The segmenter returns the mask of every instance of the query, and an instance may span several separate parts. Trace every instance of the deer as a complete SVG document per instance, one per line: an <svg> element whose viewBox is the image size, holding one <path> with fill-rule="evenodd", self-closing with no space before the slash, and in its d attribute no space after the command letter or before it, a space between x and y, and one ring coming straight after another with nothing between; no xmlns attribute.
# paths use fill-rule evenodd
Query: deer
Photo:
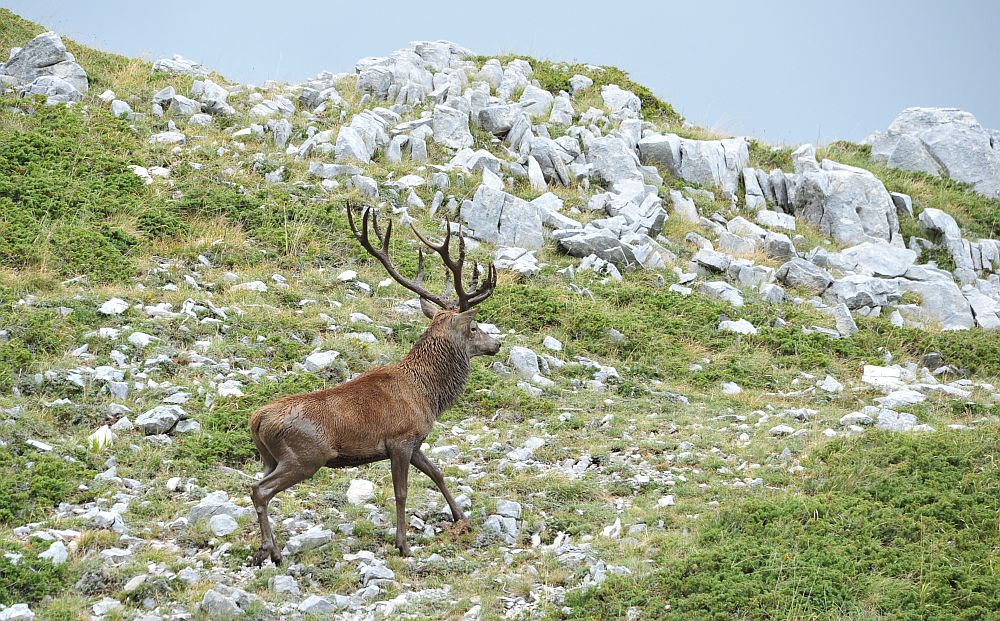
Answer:
<svg viewBox="0 0 1000 621"><path fill-rule="evenodd" d="M370 255L377 259L395 281L419 297L421 310L431 323L400 362L369 370L348 381L323 390L283 397L261 407L250 416L250 433L263 462L263 477L252 486L251 495L261 534L261 546L253 558L253 565L261 565L269 558L277 566L282 560L268 517L268 504L277 494L313 476L321 467L338 468L354 467L389 459L396 509L395 545L401 556L411 556L405 521L409 466L413 466L431 479L449 506L456 528L465 529L469 521L448 489L441 472L420 449L437 419L463 394L471 369L472 357L498 354L500 342L479 328L475 320L478 305L492 295L497 283L497 270L491 262L484 276L476 263L468 290L464 285L465 243L459 227L457 260L451 256L451 223L447 219L443 242L433 244L411 223L411 229L423 245L440 256L449 275L449 287L456 295L436 295L423 287L424 251L419 248L416 280L405 279L394 266L389 255L392 220L383 233L373 208L364 209L360 231L350 205L347 210L352 235ZM369 236L369 220L379 246L373 246Z"/></svg>

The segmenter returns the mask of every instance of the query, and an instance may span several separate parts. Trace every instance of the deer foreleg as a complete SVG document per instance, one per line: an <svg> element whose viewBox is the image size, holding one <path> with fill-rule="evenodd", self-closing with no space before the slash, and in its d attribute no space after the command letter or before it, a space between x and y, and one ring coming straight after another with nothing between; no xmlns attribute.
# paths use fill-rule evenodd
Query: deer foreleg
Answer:
<svg viewBox="0 0 1000 621"><path fill-rule="evenodd" d="M395 544L402 556L412 556L406 535L406 501L408 482L408 472L414 447L406 446L398 446L389 449L396 510L396 523Z"/></svg>

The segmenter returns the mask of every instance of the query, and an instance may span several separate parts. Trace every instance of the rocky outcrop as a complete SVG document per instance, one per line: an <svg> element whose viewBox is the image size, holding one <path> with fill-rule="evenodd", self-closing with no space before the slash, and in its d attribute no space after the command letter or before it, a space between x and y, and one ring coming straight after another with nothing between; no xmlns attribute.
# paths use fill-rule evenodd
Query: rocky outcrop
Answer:
<svg viewBox="0 0 1000 621"><path fill-rule="evenodd" d="M394 52L386 57L370 57L359 60L356 66L358 90L395 104L417 104L433 94L436 101L444 101L450 96L460 96L466 81L465 73L459 69L466 66L463 59L472 52L450 41L419 41L410 43L409 47Z"/></svg>
<svg viewBox="0 0 1000 621"><path fill-rule="evenodd" d="M19 92L24 96L39 95L45 96L49 104L78 102L88 90L89 84L87 74L66 49L59 35L53 32L46 32L36 37L21 48L13 51L8 61L0 66L0 76L8 76L8 81L18 88Z"/></svg>
<svg viewBox="0 0 1000 621"><path fill-rule="evenodd" d="M737 138L707 141L686 139L673 134L652 134L641 139L638 143L639 157L643 163L661 166L674 177L706 186L720 188L728 194L734 194L738 188L740 176L749 161L749 148L745 138Z"/></svg>
<svg viewBox="0 0 1000 621"><path fill-rule="evenodd" d="M1000 144L994 134L981 126L973 114L956 108L925 108L916 107L903 110L884 132L877 132L866 139L871 146L873 159L884 162L890 167L921 172L936 176L946 176L956 181L970 184L978 193L991 197L1000 197Z"/></svg>

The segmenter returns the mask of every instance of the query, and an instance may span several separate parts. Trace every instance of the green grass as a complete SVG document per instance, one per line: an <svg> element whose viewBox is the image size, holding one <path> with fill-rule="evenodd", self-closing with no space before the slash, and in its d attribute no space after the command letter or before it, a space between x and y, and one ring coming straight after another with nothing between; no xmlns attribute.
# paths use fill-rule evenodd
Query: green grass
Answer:
<svg viewBox="0 0 1000 621"><path fill-rule="evenodd" d="M773 389L801 371L848 377L858 373L862 363L876 364L881 350L903 358L918 358L932 351L942 352L949 364L990 376L1000 370L1000 335L994 332L968 331L928 332L911 328L897 328L884 319L857 319L863 330L850 339L833 339L818 333L804 334L799 327L829 324L829 318L804 307L782 307L781 312L792 328L771 328L775 310L770 305L751 302L739 309L699 296L684 297L652 284L649 275L635 274L614 285L593 284L594 299L575 296L556 283L508 284L483 305L484 318L506 318L507 323L526 333L553 330L571 345L573 353L620 360L630 373L663 379L688 379L701 388L732 380L744 387ZM758 336L739 339L715 329L722 314L734 319L745 318L759 328ZM713 362L692 376L687 367L710 351ZM616 343L608 337L607 328L618 328L627 338L624 343Z"/></svg>
<svg viewBox="0 0 1000 621"><path fill-rule="evenodd" d="M141 180L127 167L137 159L142 146L126 124L99 110L87 116L81 109L61 106L39 106L29 115L22 115L34 102L23 100L5 100L0 103L0 240L0 261L12 268L48 265L64 276L86 275L98 282L120 281L132 274L133 266L129 254L138 241L121 228L121 217L138 213L150 197Z"/></svg>
<svg viewBox="0 0 1000 621"><path fill-rule="evenodd" d="M1000 547L1000 473L994 460L1000 443L1000 429L993 427L974 433L941 432L931 435L907 435L873 432L856 439L836 440L822 447L810 461L814 472L793 491L761 494L727 502L704 527L691 550L667 550L657 562L658 568L643 578L611 578L598 589L570 596L571 619L616 619L631 606L638 607L641 619L994 619L1000 607L1000 572L992 561Z"/></svg>
<svg viewBox="0 0 1000 621"><path fill-rule="evenodd" d="M21 555L17 562L0 554L0 604L8 606L19 603L40 601L47 596L57 595L71 586L73 575L69 564L54 565L48 560L37 556L48 547L48 542L39 542L39 546L27 549L15 542L0 540L0 553L12 553Z"/></svg>

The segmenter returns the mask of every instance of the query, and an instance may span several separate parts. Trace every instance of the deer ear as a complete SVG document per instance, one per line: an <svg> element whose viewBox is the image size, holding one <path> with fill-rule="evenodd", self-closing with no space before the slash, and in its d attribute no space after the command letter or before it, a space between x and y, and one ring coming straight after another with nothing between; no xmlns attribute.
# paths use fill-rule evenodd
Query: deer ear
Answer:
<svg viewBox="0 0 1000 621"><path fill-rule="evenodd" d="M471 309L457 314L451 319L456 325L467 325L473 321L478 310L478 308L473 308Z"/></svg>
<svg viewBox="0 0 1000 621"><path fill-rule="evenodd" d="M440 310L436 305L429 301L423 298L420 298L420 306L423 313L427 318L433 320L435 316Z"/></svg>

